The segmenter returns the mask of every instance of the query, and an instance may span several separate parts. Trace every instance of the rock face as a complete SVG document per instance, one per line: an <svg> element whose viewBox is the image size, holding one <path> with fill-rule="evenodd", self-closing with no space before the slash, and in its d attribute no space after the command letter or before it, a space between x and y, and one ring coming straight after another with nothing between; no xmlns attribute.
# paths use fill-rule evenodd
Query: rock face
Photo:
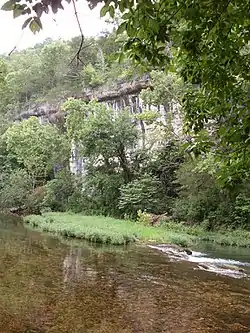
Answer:
<svg viewBox="0 0 250 333"><path fill-rule="evenodd" d="M87 102L94 99L112 108L115 114L124 109L127 108L131 114L139 114L145 111L156 111L159 115L158 122L164 125L171 124L173 133L176 137L182 138L182 120L180 112L180 105L176 104L172 105L157 105L145 105L140 97L140 92L144 89L152 89L150 81L148 77L145 77L141 80L136 80L133 82L120 84L120 86L116 89L111 91L93 92L85 92L81 95L71 96L72 97L81 99ZM60 110L61 106L65 100L60 99L55 103L50 103L47 102L34 104L29 106L28 110L20 114L17 121L27 119L32 116L38 117L41 123L55 123L63 121L64 115ZM136 122L141 134L139 142L139 146L153 149L162 144L162 140L164 140L164 132L161 126L152 125L143 120L137 120ZM82 173L84 170L84 164L80 157L79 157L77 148L74 144L72 147L72 157L70 163L72 173Z"/></svg>
<svg viewBox="0 0 250 333"><path fill-rule="evenodd" d="M21 113L17 120L21 121L29 118L32 116L38 117L42 124L43 123L47 123L51 121L51 117L53 120L53 115L60 111L60 108L61 102L53 103L43 102L41 103L35 103L30 105L27 111Z"/></svg>

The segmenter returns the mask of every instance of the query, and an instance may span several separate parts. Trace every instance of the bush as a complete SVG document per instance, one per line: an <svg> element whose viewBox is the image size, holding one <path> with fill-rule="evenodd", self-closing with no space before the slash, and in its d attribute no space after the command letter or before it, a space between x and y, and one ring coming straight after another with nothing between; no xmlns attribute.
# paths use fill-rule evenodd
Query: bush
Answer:
<svg viewBox="0 0 250 333"><path fill-rule="evenodd" d="M137 222L141 223L145 225L150 225L152 220L151 217L151 215L144 211L139 210L137 213Z"/></svg>
<svg viewBox="0 0 250 333"><path fill-rule="evenodd" d="M13 172L5 177L4 182L2 185L0 192L0 200L2 208L11 208L15 207L16 208L21 207L27 204L27 197L30 192L32 188L32 182L31 178L25 170L21 169L18 169Z"/></svg>
<svg viewBox="0 0 250 333"><path fill-rule="evenodd" d="M242 193L243 194L239 194L236 198L234 210L233 214L234 220L233 226L236 228L239 227L246 229L249 229L250 227L250 197L249 197Z"/></svg>
<svg viewBox="0 0 250 333"><path fill-rule="evenodd" d="M26 208L29 213L35 214L39 214L41 211L43 207L43 203L45 195L45 188L44 186L40 186L29 192L26 198L25 203Z"/></svg>
<svg viewBox="0 0 250 333"><path fill-rule="evenodd" d="M45 207L49 208L53 211L66 211L68 208L68 204L70 196L73 194L74 190L74 176L73 176L67 171L60 171L56 176L56 178L48 182L45 186L45 195L43 201L43 207Z"/></svg>
<svg viewBox="0 0 250 333"><path fill-rule="evenodd" d="M179 198L175 200L175 201L172 211L173 218L179 221L186 221L192 223L201 224L205 230L217 230L223 227L230 228L239 228L248 229L250 226L250 197L248 196L249 190L247 183L233 189L219 188L214 179L213 176L203 171L199 172L197 169L197 161L186 161L177 172L178 181L180 185Z"/></svg>
<svg viewBox="0 0 250 333"><path fill-rule="evenodd" d="M115 173L104 173L98 170L94 171L84 176L84 180L79 180L79 183L72 194L69 199L68 208L76 213L83 212L88 215L99 215L119 217L121 216L121 212L118 208L119 194L120 195L119 189L123 182L123 178L121 174Z"/></svg>
<svg viewBox="0 0 250 333"><path fill-rule="evenodd" d="M144 175L142 177L122 186L121 189L121 193L119 202L119 206L120 210L128 214L134 218L136 218L138 210L159 214L166 209L166 199L164 202L164 197L162 194L162 190L161 185L159 181L156 177L149 175Z"/></svg>
<svg viewBox="0 0 250 333"><path fill-rule="evenodd" d="M196 167L197 165L197 161L186 161L180 168L177 173L177 181L180 185L179 198L175 200L172 211L173 218L180 221L186 221L190 223L200 223L206 220L206 228L209 230L214 229L217 224L225 222L225 218L229 216L225 209L224 203L227 203L227 210L229 213L229 208L231 204L226 192L218 188L212 176L207 173L197 171Z"/></svg>

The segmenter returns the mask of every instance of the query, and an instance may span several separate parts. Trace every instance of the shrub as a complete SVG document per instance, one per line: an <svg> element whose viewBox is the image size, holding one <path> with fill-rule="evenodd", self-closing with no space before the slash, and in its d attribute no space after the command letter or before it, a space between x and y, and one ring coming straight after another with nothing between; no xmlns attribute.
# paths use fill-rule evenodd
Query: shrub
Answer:
<svg viewBox="0 0 250 333"><path fill-rule="evenodd" d="M43 186L41 186L34 189L34 190L32 189L28 194L25 201L25 205L28 212L35 214L39 214L40 213L42 208L43 208L43 203L45 195L45 187Z"/></svg>
<svg viewBox="0 0 250 333"><path fill-rule="evenodd" d="M56 178L48 182L45 186L45 195L43 201L43 207L48 207L53 211L64 211L68 209L68 202L71 195L73 194L74 190L74 177L67 171L60 171L56 176Z"/></svg>
<svg viewBox="0 0 250 333"><path fill-rule="evenodd" d="M137 213L137 220L140 224L141 223L145 225L150 225L151 223L151 215L149 214L145 211L143 211L139 210Z"/></svg>
<svg viewBox="0 0 250 333"><path fill-rule="evenodd" d="M26 171L22 169L18 169L5 177L0 193L0 197L1 207L4 208L21 207L26 205L27 196L30 192L32 188L32 181L30 177Z"/></svg>
<svg viewBox="0 0 250 333"><path fill-rule="evenodd" d="M231 223L233 204L232 199L228 194L227 190L220 189L211 175L205 172L201 172L196 169L197 161L191 161L189 160L184 163L177 172L177 181L180 185L179 198L175 200L172 211L173 218L180 221L186 221L192 223L200 223L206 220L206 230L216 229L218 225Z"/></svg>
<svg viewBox="0 0 250 333"><path fill-rule="evenodd" d="M83 180L80 179L78 184L75 188L72 194L69 199L68 208L74 212L83 212L88 215L99 215L119 217L121 216L121 212L118 208L119 194L120 195L119 189L123 182L123 178L121 174L115 173L104 173L103 171L95 170L95 172L90 172L89 174L85 175Z"/></svg>
<svg viewBox="0 0 250 333"><path fill-rule="evenodd" d="M240 228L246 229L250 228L250 207L249 186L247 181L243 184L241 184L232 188L220 188L217 184L213 176L204 170L200 171L197 166L200 164L196 161L186 161L180 168L177 173L177 180L180 185L179 198L175 200L175 201L172 211L173 218L180 221L187 221L193 223L200 223L205 230L217 230L224 227L233 229Z"/></svg>
<svg viewBox="0 0 250 333"><path fill-rule="evenodd" d="M240 227L245 229L249 229L250 227L250 197L249 197L242 193L243 194L239 194L236 198L234 210L233 214L234 220L234 227Z"/></svg>
<svg viewBox="0 0 250 333"><path fill-rule="evenodd" d="M119 203L119 208L123 211L130 215L135 219L139 210L146 211L154 213L160 213L164 210L165 206L164 197L162 194L162 190L161 185L159 181L156 177L149 175L144 175L142 177L122 186L121 189L121 193Z"/></svg>

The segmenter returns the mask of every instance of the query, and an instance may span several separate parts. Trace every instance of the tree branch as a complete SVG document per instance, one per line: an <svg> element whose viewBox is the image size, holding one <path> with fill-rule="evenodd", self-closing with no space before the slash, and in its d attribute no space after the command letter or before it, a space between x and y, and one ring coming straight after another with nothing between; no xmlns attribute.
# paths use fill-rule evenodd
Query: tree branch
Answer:
<svg viewBox="0 0 250 333"><path fill-rule="evenodd" d="M81 41L77 52L70 63L71 65L75 58L76 60L77 58L77 64L79 61L83 63L81 59L80 58L80 53L82 49L84 41L84 37L82 29L79 18L77 12L76 7L75 0L72 0L72 2L74 9L74 14L75 14L78 25L80 32L81 37Z"/></svg>

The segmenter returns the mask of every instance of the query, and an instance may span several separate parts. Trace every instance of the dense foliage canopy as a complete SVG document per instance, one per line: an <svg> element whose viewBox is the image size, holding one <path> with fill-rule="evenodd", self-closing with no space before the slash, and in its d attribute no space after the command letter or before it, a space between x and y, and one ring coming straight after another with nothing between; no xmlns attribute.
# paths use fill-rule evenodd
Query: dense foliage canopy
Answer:
<svg viewBox="0 0 250 333"><path fill-rule="evenodd" d="M124 35L121 55L127 54L130 58L148 68L173 69L177 71L184 81L190 84L186 90L183 100L183 107L188 131L197 136L195 145L191 148L197 152L212 150L214 155L214 160L221 165L222 170L230 168L230 171L226 177L221 176L221 182L230 186L241 180L243 174L248 173L250 162L249 157L249 116L250 40L250 21L249 17L250 5L248 0L215 1L199 0L178 1L172 0L144 1L115 0L106 2L101 11L102 16L108 14L113 18L117 11L122 13L117 33ZM29 24L32 31L37 31L41 26L40 17L51 9L55 13L59 8L63 9L63 1L59 0L35 2L26 1L22 4L15 0L9 0L2 8L6 10L13 10L14 16L25 15L30 16L24 25ZM102 83L102 79L97 77L93 68L89 65L85 70L85 79L89 80L91 85ZM213 123L213 131L206 134L207 126ZM88 1L92 9L100 1Z"/></svg>
<svg viewBox="0 0 250 333"><path fill-rule="evenodd" d="M249 16L249 1L177 1L172 0L144 1L133 2L125 0L107 1L101 11L102 17L109 13L112 18L120 11L119 28L111 33L104 32L99 38L84 39L83 45L81 36L66 42L48 40L32 48L1 58L0 66L1 128L0 153L1 182L0 197L7 193L3 206L30 205L30 196L35 195L38 209L71 210L94 214L136 217L137 213L145 210L157 214L168 213L174 220L202 223L205 228L212 229L222 225L249 228L250 215L249 182L250 151L249 144L249 81L250 75ZM126 109L120 110L118 114L102 103L87 100L85 95L94 95L120 88L125 84L143 77L146 72L151 81L151 88L141 91L142 108L138 114L131 114ZM34 32L41 28L40 17L50 6L55 13L64 1L22 2L21 8L18 1L10 0L4 6L4 10L14 10L14 16L28 15L26 23ZM57 108L58 104L63 104L60 124L51 119L52 124L42 125L34 118L13 125L13 121L24 111L44 104ZM78 149L79 158L84 162L84 174L70 175L68 161L72 142ZM183 120L181 134L177 136L172 126L172 118L177 115ZM14 197L13 181L19 189ZM166 116L163 122L160 104L163 108ZM146 130L150 126L150 136ZM145 104L152 106L144 109Z"/></svg>

